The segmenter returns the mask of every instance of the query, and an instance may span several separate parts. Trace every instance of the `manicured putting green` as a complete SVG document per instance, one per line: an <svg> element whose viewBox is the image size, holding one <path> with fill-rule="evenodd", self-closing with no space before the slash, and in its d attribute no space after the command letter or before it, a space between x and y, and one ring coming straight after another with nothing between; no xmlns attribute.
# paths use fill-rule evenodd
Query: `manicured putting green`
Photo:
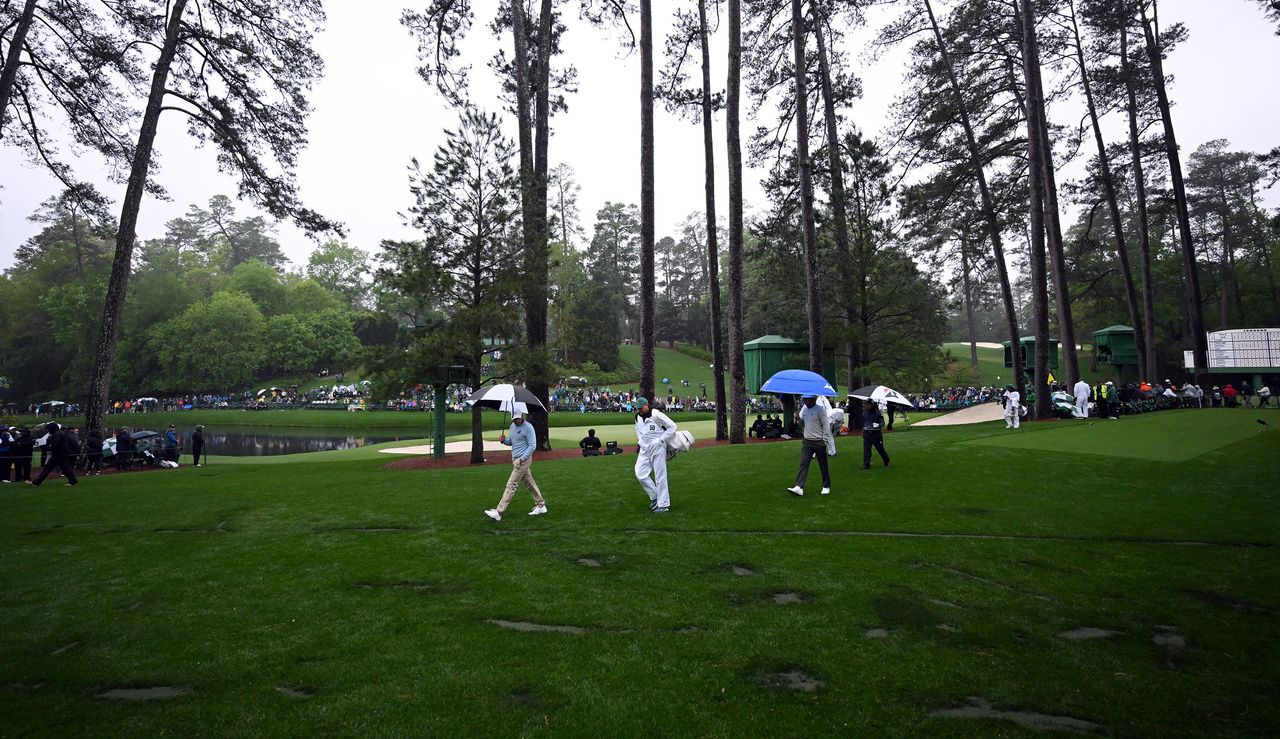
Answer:
<svg viewBox="0 0 1280 739"><path fill-rule="evenodd" d="M1159 461L1185 461L1266 432L1267 427L1257 423L1257 419L1280 422L1280 418L1246 409L1197 409L1159 412L1117 420L1095 419L1084 421L1071 419L1051 423L1027 424L1017 431L1001 429L1001 433L964 442L968 445L1024 450L1040 450L1068 455L1085 454Z"/></svg>

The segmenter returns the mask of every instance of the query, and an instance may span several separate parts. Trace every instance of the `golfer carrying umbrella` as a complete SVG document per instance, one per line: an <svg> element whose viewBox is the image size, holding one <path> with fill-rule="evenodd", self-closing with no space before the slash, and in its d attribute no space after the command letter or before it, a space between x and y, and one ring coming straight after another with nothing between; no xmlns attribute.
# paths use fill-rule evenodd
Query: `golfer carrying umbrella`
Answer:
<svg viewBox="0 0 1280 739"><path fill-rule="evenodd" d="M670 502L666 466L667 442L678 430L676 424L662 412L652 408L647 398L639 397L633 402L636 409L636 431L640 449L635 466L635 474L650 501L650 511L663 514L669 510Z"/></svg>
<svg viewBox="0 0 1280 739"><path fill-rule="evenodd" d="M518 410L512 413L512 424L509 430L511 435L502 434L499 439L501 443L511 447L513 469L499 503L496 508L484 510L484 514L495 521L500 521L521 481L525 482L532 495L535 505L529 516L547 514L547 506L531 473L531 466L533 454L536 447L536 433L532 425L526 422L523 412Z"/></svg>
<svg viewBox="0 0 1280 739"><path fill-rule="evenodd" d="M795 485L787 491L798 496L804 496L804 486L811 460L817 457L823 481L822 495L829 495L831 484L828 464L829 446L832 440L830 424L827 409L818 403L816 395L808 394L802 397L803 407L800 412L803 434L801 460Z"/></svg>

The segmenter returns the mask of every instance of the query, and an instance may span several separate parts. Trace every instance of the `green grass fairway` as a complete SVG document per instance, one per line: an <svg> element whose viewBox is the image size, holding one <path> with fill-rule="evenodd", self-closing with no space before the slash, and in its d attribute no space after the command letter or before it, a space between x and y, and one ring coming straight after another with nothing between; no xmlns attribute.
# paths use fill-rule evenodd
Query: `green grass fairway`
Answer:
<svg viewBox="0 0 1280 739"><path fill-rule="evenodd" d="M1248 413L1161 413L1097 425L1037 424L1016 435L993 435L993 426L922 429L888 435L892 466L860 471L860 439L840 438L832 496L820 496L816 468L803 499L788 495L800 447L784 442L697 449L671 463L672 511L653 515L632 474L633 456L534 462L551 512L531 519L523 490L500 524L480 514L495 503L510 468L503 464L432 471L390 471L380 459L311 455L288 462L236 464L91 478L77 488L0 485L0 734L19 736L851 736L1033 736L1041 729L1077 729L1110 736L1276 736L1280 730L1280 434L1235 432ZM1072 445L1062 454L1007 445L1014 438ZM1135 445L1176 454L1126 455L1077 452ZM156 699L142 702L116 698L131 689ZM1183 437L1214 437L1196 446Z"/></svg>
<svg viewBox="0 0 1280 739"><path fill-rule="evenodd" d="M1051 423L1027 424L1017 431L1008 431L997 423L987 424L988 429L999 429L1000 433L966 442L966 444L1022 450L1040 450L1067 455L1082 454L1141 459L1157 462L1178 462L1190 460L1209 451L1235 444L1264 431L1264 427L1256 423L1259 414L1246 409L1215 409L1167 411L1126 418L1122 422L1104 419L1066 420Z"/></svg>
<svg viewBox="0 0 1280 739"><path fill-rule="evenodd" d="M1003 348L994 348L978 347L979 385L991 385L1008 382L1012 375L1012 370L1004 366ZM948 352L964 367L970 367L970 351L969 344L965 342L950 342L942 344L942 352ZM947 387L955 384L954 381L943 376L935 376L932 380L933 387Z"/></svg>
<svg viewBox="0 0 1280 739"><path fill-rule="evenodd" d="M714 396L714 373L710 366L712 364L660 345L655 348L655 375L658 394L665 399L668 387L674 389L675 394L680 396L701 395L700 383L706 383L708 396ZM622 359L638 368L640 364L640 347L636 345L619 345L619 354ZM613 383L614 391L627 389L630 385L636 385L638 392L639 378L638 374L634 381L625 383ZM690 385L687 389L679 383L683 379L689 380ZM670 385L661 385L664 377L670 380Z"/></svg>

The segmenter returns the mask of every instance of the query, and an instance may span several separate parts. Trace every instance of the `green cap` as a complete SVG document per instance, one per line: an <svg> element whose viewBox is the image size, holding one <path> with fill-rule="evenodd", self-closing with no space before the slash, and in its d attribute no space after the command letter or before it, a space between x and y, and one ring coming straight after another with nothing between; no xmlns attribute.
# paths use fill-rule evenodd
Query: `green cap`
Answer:
<svg viewBox="0 0 1280 739"><path fill-rule="evenodd" d="M649 404L649 400L642 396L636 398L633 402L634 408L638 409L644 406Z"/></svg>

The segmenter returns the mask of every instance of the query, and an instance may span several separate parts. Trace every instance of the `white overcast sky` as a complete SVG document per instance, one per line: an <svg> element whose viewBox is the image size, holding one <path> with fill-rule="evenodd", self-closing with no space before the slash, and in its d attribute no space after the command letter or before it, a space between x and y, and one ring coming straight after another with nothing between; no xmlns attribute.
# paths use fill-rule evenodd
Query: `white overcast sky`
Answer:
<svg viewBox="0 0 1280 739"><path fill-rule="evenodd" d="M298 180L306 204L347 225L349 242L374 253L382 239L414 237L398 215L411 204L406 169L412 156L428 161L457 116L416 73L415 43L398 21L405 0L332 0L326 3L329 19L316 44L325 61L325 77L314 87L309 144L299 163ZM1275 70L1280 69L1280 39L1253 0L1162 0L1162 23L1185 22L1191 37L1167 62L1167 72L1174 75L1175 122L1184 157L1207 140L1225 137L1236 148L1264 152L1280 144L1280 96L1275 95ZM594 29L572 18L564 40L565 58L578 68L579 92L569 98L570 111L553 119L550 162L571 164L582 187L579 212L589 233L595 212L605 201L639 202L639 63L637 54L628 54L619 33ZM235 180L217 171L212 151L194 148L181 118L166 113L156 145L163 158L159 179L173 200L144 200L138 226L139 238L161 237L165 222L218 194L236 195ZM659 109L656 115L657 236L673 235L687 214L703 209L701 128ZM59 191L55 180L29 165L10 147L0 147L0 269L11 267L15 248L40 229L26 219L40 202ZM890 103L901 87L902 56L870 63L858 48L849 48L849 58L864 82L864 97L844 115L873 135L882 131ZM486 24L498 0L476 0L479 17L465 51L472 66L473 101L492 111L499 108L487 63L497 45ZM303 265L314 244L292 226L281 224L278 234L285 253L296 264ZM101 165L87 156L77 162L79 176L96 182L117 204L125 188L101 176ZM718 212L727 214L723 116L716 120ZM765 205L760 172L746 172L748 209ZM713 52L713 84L723 86L726 45L722 33ZM660 50L671 0L656 1L655 47ZM1122 121L1114 120L1108 138L1123 138ZM1274 189L1266 199L1273 207L1280 199ZM1063 124L1075 111L1058 111ZM241 215L251 214L250 205L239 205ZM745 132L755 123L744 119Z"/></svg>

